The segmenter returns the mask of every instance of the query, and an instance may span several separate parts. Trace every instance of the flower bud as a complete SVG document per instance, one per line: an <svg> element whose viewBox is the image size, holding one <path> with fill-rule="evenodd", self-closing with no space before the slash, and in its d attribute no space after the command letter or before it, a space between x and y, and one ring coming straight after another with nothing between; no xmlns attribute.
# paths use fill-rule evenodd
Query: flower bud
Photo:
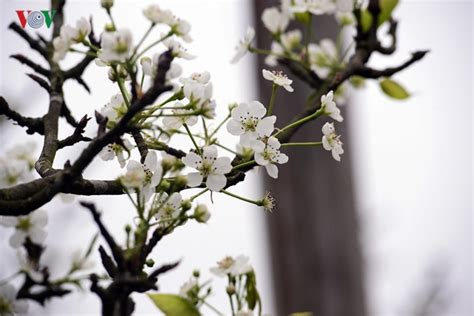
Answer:
<svg viewBox="0 0 474 316"><path fill-rule="evenodd" d="M153 259L150 258L149 260L148 258L145 264L149 267L153 267L155 263Z"/></svg>
<svg viewBox="0 0 474 316"><path fill-rule="evenodd" d="M203 204L198 204L200 205L197 205L194 211L194 216L196 220L200 223L206 223L209 219L211 215L208 210L207 206Z"/></svg>
<svg viewBox="0 0 474 316"><path fill-rule="evenodd" d="M233 284L229 284L226 288L226 292L230 295L231 295L235 294L236 290L234 285Z"/></svg>
<svg viewBox="0 0 474 316"><path fill-rule="evenodd" d="M200 271L198 270L194 270L193 272L193 276L197 278L199 278L200 274Z"/></svg>
<svg viewBox="0 0 474 316"><path fill-rule="evenodd" d="M111 10L110 9L113 5L114 4L114 0L101 0L101 6L107 10Z"/></svg>
<svg viewBox="0 0 474 316"><path fill-rule="evenodd" d="M185 212L191 208L192 206L192 202L189 200L184 200L183 202L182 200L181 206L184 212Z"/></svg>

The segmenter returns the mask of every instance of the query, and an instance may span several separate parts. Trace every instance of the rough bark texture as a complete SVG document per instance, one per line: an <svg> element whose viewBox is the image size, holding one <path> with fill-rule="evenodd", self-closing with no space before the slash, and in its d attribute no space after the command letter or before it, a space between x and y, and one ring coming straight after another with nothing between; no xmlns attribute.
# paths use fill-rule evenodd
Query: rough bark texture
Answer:
<svg viewBox="0 0 474 316"><path fill-rule="evenodd" d="M330 153L318 148L285 148L290 158L290 163L280 170L278 181L268 180L266 186L274 196L278 197L276 215L267 217L268 230L270 237L274 281L278 315L287 315L292 312L311 311L314 315L335 316L359 316L366 315L361 249L358 238L358 222L351 175L350 153L351 149L347 124L350 118L344 115L345 121L337 126L338 133L343 135L345 152L341 163L334 162ZM301 111L308 95L312 92L305 83L295 79L295 93L279 90L275 111L279 122L289 122L296 112ZM320 141L322 125L328 118L320 118L315 122L311 122L303 127L291 141ZM258 47L270 47L270 39L260 20L261 13L264 8L273 5L276 1L255 1L257 22ZM313 31L319 37L334 37L336 25L328 19L317 19ZM262 78L259 83L260 99L264 101L271 98L271 84ZM266 68L263 59L259 59L259 69Z"/></svg>

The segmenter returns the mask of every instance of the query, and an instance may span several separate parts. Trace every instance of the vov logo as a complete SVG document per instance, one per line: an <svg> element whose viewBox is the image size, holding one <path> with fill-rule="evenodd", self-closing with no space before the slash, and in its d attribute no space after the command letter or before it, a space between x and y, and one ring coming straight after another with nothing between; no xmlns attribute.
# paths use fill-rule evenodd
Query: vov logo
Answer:
<svg viewBox="0 0 474 316"><path fill-rule="evenodd" d="M16 10L17 15L21 26L24 29L28 23L29 27L36 29L41 28L45 23L47 28L50 28L53 19L56 12L56 10L42 10L38 11L26 10Z"/></svg>

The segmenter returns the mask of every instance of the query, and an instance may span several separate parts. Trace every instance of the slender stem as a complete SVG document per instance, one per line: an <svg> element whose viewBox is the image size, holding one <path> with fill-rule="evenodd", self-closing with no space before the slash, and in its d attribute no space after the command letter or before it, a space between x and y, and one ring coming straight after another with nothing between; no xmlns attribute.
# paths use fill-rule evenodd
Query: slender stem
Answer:
<svg viewBox="0 0 474 316"><path fill-rule="evenodd" d="M209 143L210 139L208 134L208 130L206 124L205 119L202 115L201 118L203 126L205 138L205 145L207 146Z"/></svg>
<svg viewBox="0 0 474 316"><path fill-rule="evenodd" d="M201 151L194 138L188 126L186 125L188 124L183 124L183 125L185 128L195 147L198 154L201 155Z"/></svg>
<svg viewBox="0 0 474 316"><path fill-rule="evenodd" d="M116 73L117 77L117 82L120 89L122 95L127 106L127 108L130 107L130 102L128 98L128 94L125 86L124 83L123 79L119 77L117 73L116 68L114 68L114 72Z"/></svg>
<svg viewBox="0 0 474 316"><path fill-rule="evenodd" d="M115 22L111 13L110 7L109 9L106 9L107 15L108 15L115 30L117 30L117 28Z"/></svg>
<svg viewBox="0 0 474 316"><path fill-rule="evenodd" d="M272 136L276 137L282 133L287 130L298 126L316 118L325 112L324 111L322 107L312 114L303 118L288 125L279 130L279 131Z"/></svg>
<svg viewBox="0 0 474 316"><path fill-rule="evenodd" d="M245 162L235 166L232 168L231 172L245 167L254 165L256 161L255 160L251 160L246 162Z"/></svg>
<svg viewBox="0 0 474 316"><path fill-rule="evenodd" d="M156 45L168 38L174 34L173 31L168 32L165 36L154 42L149 45L140 52L135 58L135 60L138 60L139 56L140 57L146 52L150 49L154 47Z"/></svg>
<svg viewBox="0 0 474 316"><path fill-rule="evenodd" d="M256 201L249 199L243 197L230 192L225 190L221 190L220 192L221 192L232 197L236 198L249 203L254 204L258 206L261 206L261 202L260 200Z"/></svg>
<svg viewBox="0 0 474 316"><path fill-rule="evenodd" d="M199 300L206 306L216 313L218 315L223 316L224 314L222 313L216 308L202 299Z"/></svg>
<svg viewBox="0 0 474 316"><path fill-rule="evenodd" d="M287 143L281 144L281 147L296 146L318 146L322 145L322 142L296 142L292 143Z"/></svg>
<svg viewBox="0 0 474 316"><path fill-rule="evenodd" d="M234 304L232 299L232 295L228 293L229 301L230 299L230 304L232 315L233 316L235 316Z"/></svg>
<svg viewBox="0 0 474 316"><path fill-rule="evenodd" d="M190 201L193 201L195 199L208 191L210 190L207 188L194 195L189 198Z"/></svg>
<svg viewBox="0 0 474 316"><path fill-rule="evenodd" d="M274 83L272 87L272 92L268 109L267 114L268 116L272 114L274 106L275 100L276 92L279 86Z"/></svg>
<svg viewBox="0 0 474 316"><path fill-rule="evenodd" d="M227 120L231 117L231 113L229 113L224 120L219 123L219 124L216 128L209 136L210 139L216 134Z"/></svg>
<svg viewBox="0 0 474 316"><path fill-rule="evenodd" d="M133 58L137 52L139 48L143 43L150 33L156 24L155 23L151 23L151 25L141 39L135 48L132 55L131 59L133 59Z"/></svg>

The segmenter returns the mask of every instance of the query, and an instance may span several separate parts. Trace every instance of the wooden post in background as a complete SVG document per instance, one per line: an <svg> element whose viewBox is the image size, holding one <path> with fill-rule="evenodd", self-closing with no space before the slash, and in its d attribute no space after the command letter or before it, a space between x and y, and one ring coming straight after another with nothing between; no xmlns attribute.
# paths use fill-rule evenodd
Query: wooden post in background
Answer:
<svg viewBox="0 0 474 316"><path fill-rule="evenodd" d="M337 132L343 135L343 139L345 152L340 163L333 160L331 154L322 148L284 148L290 159L288 164L281 167L278 181L273 181L268 176L266 186L274 196L278 197L276 214L268 216L268 230L271 250L276 302L277 315L287 315L293 312L309 311L316 316L362 316L366 315L362 253L359 238L358 218L355 206L350 158L351 146L347 126L350 117L345 116L345 122L336 124ZM295 92L289 93L279 88L275 111L278 127L287 122L303 107L310 92L307 86L293 77ZM258 47L269 49L271 41L270 35L261 22L261 13L266 8L280 3L273 0L254 0L255 7ZM321 118L300 130L292 141L320 141L322 136L321 127L329 118ZM326 37L335 37L337 26L334 21L318 17L313 29L318 39ZM267 104L271 94L271 83L260 77L259 84L260 100ZM266 68L261 57L258 63L259 69ZM347 112L342 108L343 115Z"/></svg>

